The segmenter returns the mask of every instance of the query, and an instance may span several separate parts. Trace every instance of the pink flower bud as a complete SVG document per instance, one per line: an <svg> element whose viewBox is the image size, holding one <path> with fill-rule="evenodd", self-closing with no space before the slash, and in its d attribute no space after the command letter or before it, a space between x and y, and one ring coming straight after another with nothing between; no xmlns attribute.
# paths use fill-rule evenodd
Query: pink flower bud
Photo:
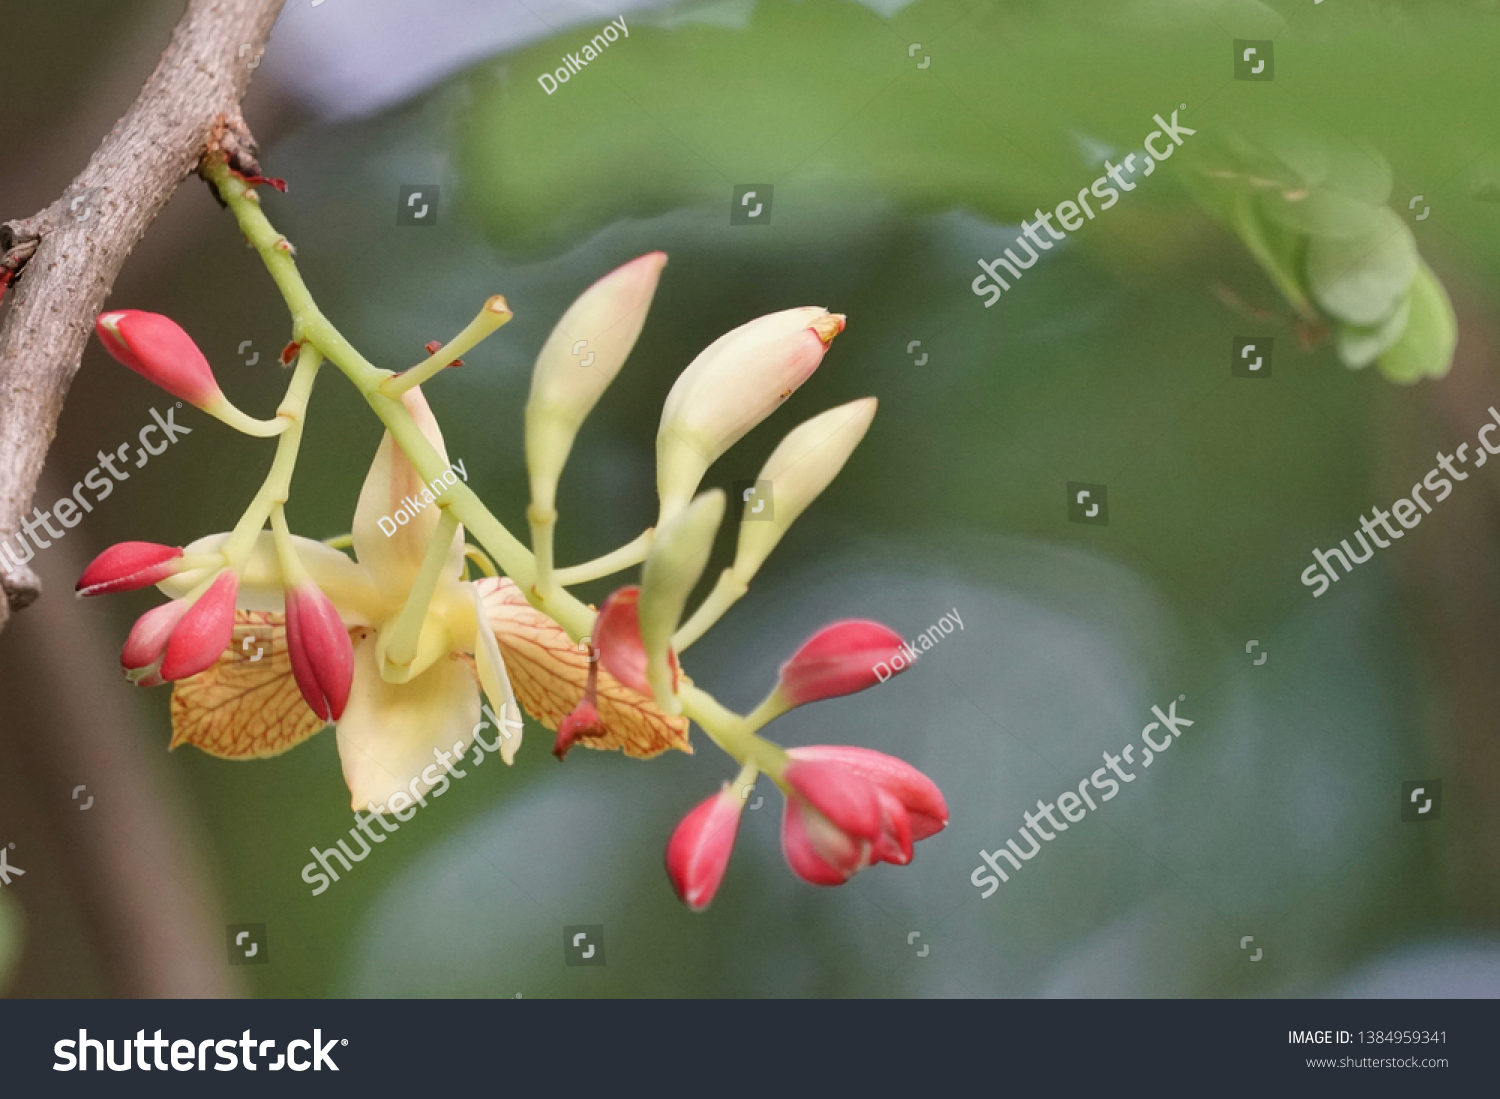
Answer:
<svg viewBox="0 0 1500 1099"><path fill-rule="evenodd" d="M844 620L824 627L805 643L780 669L780 689L790 704L795 706L861 691L891 677L894 657L905 652L904 642L892 629L870 620ZM886 674L881 676L876 668L884 666Z"/></svg>
<svg viewBox="0 0 1500 1099"><path fill-rule="evenodd" d="M157 583L175 572L175 560L185 555L182 548L144 542L126 542L109 547L87 566L74 589L79 596L89 596L135 590Z"/></svg>
<svg viewBox="0 0 1500 1099"><path fill-rule="evenodd" d="M138 686L156 686L164 682L159 673L159 665L171 634L188 609L180 599L150 609L139 618L130 632L122 650L121 663L126 675Z"/></svg>
<svg viewBox="0 0 1500 1099"><path fill-rule="evenodd" d="M222 394L205 357L189 335L175 322L162 315L135 310L121 310L100 314L96 322L96 330L101 342L114 358L177 397L203 410L222 398Z"/></svg>
<svg viewBox="0 0 1500 1099"><path fill-rule="evenodd" d="M196 675L211 666L231 645L235 618L235 604L238 588L238 576L234 571L225 569L213 582L209 588L181 617L168 640L159 673L163 680L174 681Z"/></svg>
<svg viewBox="0 0 1500 1099"><path fill-rule="evenodd" d="M311 581L304 581L286 590L285 598L288 653L299 689L311 709L324 721L337 721L342 715L350 693L353 675L353 650L349 633L332 601Z"/></svg>
<svg viewBox="0 0 1500 1099"><path fill-rule="evenodd" d="M879 794L881 809L881 834L873 846L871 858L875 862L887 862L897 865L906 865L911 861L913 850L912 826L909 813L898 797L881 788Z"/></svg>
<svg viewBox="0 0 1500 1099"><path fill-rule="evenodd" d="M677 895L693 911L702 911L710 904L725 874L735 840L744 800L734 794L727 782L721 791L702 802L684 817L673 832L666 849L666 868Z"/></svg>
<svg viewBox="0 0 1500 1099"><path fill-rule="evenodd" d="M628 586L616 590L605 601L596 617L592 642L598 653L599 662L619 682L647 699L654 697L646 673L648 658L641 635L638 606L641 590L639 586ZM675 654L669 650L668 656L672 674L672 687L676 690L678 669Z"/></svg>
<svg viewBox="0 0 1500 1099"><path fill-rule="evenodd" d="M924 774L904 761L874 750L853 746L819 746L793 747L787 754L798 762L815 762L838 765L874 783L883 791L895 797L905 808L909 815L912 841L920 841L942 830L948 822L948 809L940 789Z"/></svg>
<svg viewBox="0 0 1500 1099"><path fill-rule="evenodd" d="M782 776L787 784L836 828L856 839L872 842L879 838L881 831L881 808L878 786L839 762L793 758Z"/></svg>
<svg viewBox="0 0 1500 1099"><path fill-rule="evenodd" d="M857 839L840 830L827 819L796 796L788 798L782 826L782 845L784 855L792 871L804 880L817 885L840 885L871 863L872 845L869 841Z"/></svg>
<svg viewBox="0 0 1500 1099"><path fill-rule="evenodd" d="M913 843L945 828L949 812L940 791L925 775L901 760L872 750L848 746L814 746L790 749L784 777L793 790L783 824L783 850L794 873L815 884L840 884L867 865L882 861L904 866L912 859Z"/></svg>

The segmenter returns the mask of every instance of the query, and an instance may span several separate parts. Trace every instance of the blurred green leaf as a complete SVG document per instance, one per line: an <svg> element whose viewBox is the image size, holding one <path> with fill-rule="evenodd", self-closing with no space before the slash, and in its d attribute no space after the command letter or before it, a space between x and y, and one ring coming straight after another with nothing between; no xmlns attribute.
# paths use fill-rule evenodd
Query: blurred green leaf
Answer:
<svg viewBox="0 0 1500 1099"><path fill-rule="evenodd" d="M1298 186L1294 188L1268 187L1257 192L1257 211L1269 221L1283 228L1311 237L1338 238L1358 238L1373 234L1379 228L1381 207L1347 197L1326 188L1309 189Z"/></svg>
<svg viewBox="0 0 1500 1099"><path fill-rule="evenodd" d="M1410 317L1401 339L1379 357L1378 364L1383 374L1394 381L1408 384L1426 377L1443 377L1450 369L1457 338L1456 318L1446 291L1425 262L1420 262L1410 293Z"/></svg>
<svg viewBox="0 0 1500 1099"><path fill-rule="evenodd" d="M1360 368L1368 365L1397 341L1406 329L1410 315L1410 292L1386 320L1376 326L1339 325L1336 334L1336 342L1341 359L1351 368Z"/></svg>
<svg viewBox="0 0 1500 1099"><path fill-rule="evenodd" d="M1417 249L1410 230L1392 210L1377 207L1369 228L1357 236L1313 236L1308 245L1306 268L1309 285L1317 302L1330 314L1350 324L1376 326L1390 317L1403 299L1413 279L1418 263Z"/></svg>
<svg viewBox="0 0 1500 1099"><path fill-rule="evenodd" d="M1302 312L1311 312L1300 274L1307 243L1304 237L1280 225L1257 218L1251 197L1243 192L1236 197L1231 209L1231 224L1247 248L1286 298Z"/></svg>

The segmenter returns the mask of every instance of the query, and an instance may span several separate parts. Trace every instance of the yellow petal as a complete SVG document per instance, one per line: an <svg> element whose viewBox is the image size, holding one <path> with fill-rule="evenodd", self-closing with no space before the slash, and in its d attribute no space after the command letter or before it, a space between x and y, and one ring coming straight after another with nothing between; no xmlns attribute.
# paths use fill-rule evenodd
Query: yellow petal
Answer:
<svg viewBox="0 0 1500 1099"><path fill-rule="evenodd" d="M292 539L299 558L321 590L332 599L346 625L374 625L391 612L384 605L369 572L342 552L319 542L293 534ZM271 531L262 531L241 569L237 605L242 608L280 613L284 611L283 582L280 563ZM209 576L212 570L189 570L168 578L156 586L170 598L181 598ZM215 553L230 536L226 533L217 533L191 542L184 550L189 555Z"/></svg>
<svg viewBox="0 0 1500 1099"><path fill-rule="evenodd" d="M476 585L466 585L474 601L476 612L475 642L474 649L476 673L482 688L498 718L515 720L515 724L501 729L500 752L502 759L511 765L522 741L522 730L519 720L518 706L505 665L494 635L487 622L483 596Z"/></svg>
<svg viewBox="0 0 1500 1099"><path fill-rule="evenodd" d="M467 660L461 657L444 658L407 683L391 684L381 679L376 662L376 639L371 633L355 645L353 682L349 701L336 729L339 751L353 809L364 810L372 803L383 812L394 811L389 803L392 795L403 790L410 800L437 785L446 771L434 750L460 755L468 748L480 719L480 696Z"/></svg>
<svg viewBox="0 0 1500 1099"><path fill-rule="evenodd" d="M560 626L528 604L517 586L506 577L476 581L484 599L484 607L517 698L526 711L552 731L583 697L588 671L588 651L571 640ZM578 741L581 746L607 750L618 749L635 758L649 758L671 748L691 753L687 718L666 715L652 702L625 687L599 667L597 708L607 732L602 736Z"/></svg>
<svg viewBox="0 0 1500 1099"><path fill-rule="evenodd" d="M403 603L421 567L439 520L439 508L423 496L425 490L434 502L439 494L424 481L388 432L383 437L361 491L352 525L353 545L360 564L366 567L387 597L398 606ZM404 394L402 400L422 433L447 462L447 456L440 430L418 387ZM459 576L462 565L462 529L455 534L445 575ZM402 524L396 517L398 512L408 520ZM457 481L458 474L451 469L448 474Z"/></svg>
<svg viewBox="0 0 1500 1099"><path fill-rule="evenodd" d="M325 724L306 704L295 681L287 651L284 615L260 611L238 610L232 645L208 670L175 683L171 701L172 737L170 749L189 743L211 755L227 759L258 759L279 755L322 729Z"/></svg>

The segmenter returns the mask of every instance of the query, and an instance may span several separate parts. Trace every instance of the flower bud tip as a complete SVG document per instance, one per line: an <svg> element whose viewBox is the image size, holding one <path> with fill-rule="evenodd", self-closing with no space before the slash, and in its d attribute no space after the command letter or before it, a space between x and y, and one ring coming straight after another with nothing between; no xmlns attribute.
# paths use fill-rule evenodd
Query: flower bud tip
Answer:
<svg viewBox="0 0 1500 1099"><path fill-rule="evenodd" d="M825 347L831 344L834 338L843 331L846 326L846 316L842 314L828 314L814 320L809 326L818 337Z"/></svg>

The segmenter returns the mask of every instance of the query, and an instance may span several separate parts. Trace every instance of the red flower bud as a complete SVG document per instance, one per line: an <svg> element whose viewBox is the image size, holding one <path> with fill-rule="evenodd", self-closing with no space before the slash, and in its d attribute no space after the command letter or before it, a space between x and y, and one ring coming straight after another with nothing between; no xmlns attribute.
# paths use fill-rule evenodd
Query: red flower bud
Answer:
<svg viewBox="0 0 1500 1099"><path fill-rule="evenodd" d="M882 861L904 866L911 859L914 842L945 828L949 811L939 789L927 777L903 761L872 750L848 746L815 746L788 750L792 762L785 770L785 780L793 789L783 823L783 850L794 873L815 884L840 884L867 865Z"/></svg>
<svg viewBox="0 0 1500 1099"><path fill-rule="evenodd" d="M942 830L948 822L948 808L940 790L930 778L903 760L874 750L854 746L836 745L821 745L792 748L787 752L794 760L837 764L870 781L899 800L909 814L912 840L920 841Z"/></svg>
<svg viewBox="0 0 1500 1099"><path fill-rule="evenodd" d="M640 586L628 586L616 590L605 601L596 618L592 642L598 653L599 662L619 682L647 699L653 698L653 692L646 676L647 656L640 632L638 605L641 592ZM675 653L668 652L675 691L678 669Z"/></svg>
<svg viewBox="0 0 1500 1099"><path fill-rule="evenodd" d="M135 310L121 310L100 314L96 322L96 331L102 343L114 358L175 396L200 408L206 408L223 397L205 357L191 338L177 323L162 315Z"/></svg>
<svg viewBox="0 0 1500 1099"><path fill-rule="evenodd" d="M804 880L817 885L839 885L870 864L872 849L871 842L852 837L835 826L830 821L796 796L788 798L782 826L782 845L784 855L792 871Z"/></svg>
<svg viewBox="0 0 1500 1099"><path fill-rule="evenodd" d="M160 662L171 635L188 608L180 599L150 609L141 616L132 628L122 649L121 662L126 675L138 686L156 686L164 682L159 673Z"/></svg>
<svg viewBox="0 0 1500 1099"><path fill-rule="evenodd" d="M88 565L77 582L75 590L79 596L88 596L134 590L157 583L175 572L175 560L184 556L184 549L146 542L126 542L109 547Z"/></svg>
<svg viewBox="0 0 1500 1099"><path fill-rule="evenodd" d="M784 772L784 779L789 786L838 829L857 839L874 842L881 834L881 809L878 786L838 762L815 760L800 760L794 757Z"/></svg>
<svg viewBox="0 0 1500 1099"><path fill-rule="evenodd" d="M353 649L349 634L331 600L310 580L287 589L285 596L288 653L297 684L309 707L324 721L337 721L342 715L351 689L353 673Z"/></svg>
<svg viewBox="0 0 1500 1099"><path fill-rule="evenodd" d="M693 911L702 911L710 904L725 874L735 840L744 800L734 794L727 782L721 791L702 802L684 817L673 832L666 849L666 868L677 895Z"/></svg>
<svg viewBox="0 0 1500 1099"><path fill-rule="evenodd" d="M872 860L876 862L887 862L897 865L906 865L911 861L913 850L913 830L909 813L898 797L883 789L879 789L881 809L881 833L872 850Z"/></svg>
<svg viewBox="0 0 1500 1099"><path fill-rule="evenodd" d="M172 632L163 655L159 674L163 680L174 681L195 675L211 666L231 645L235 618L235 603L238 586L238 575L230 570L223 570L209 588L183 615Z"/></svg>
<svg viewBox="0 0 1500 1099"><path fill-rule="evenodd" d="M805 643L780 669L780 689L793 706L862 691L890 677L893 657L905 651L904 641L894 631L876 622L865 620L844 620L824 627ZM884 677L878 674L876 665L884 665L888 671Z"/></svg>

